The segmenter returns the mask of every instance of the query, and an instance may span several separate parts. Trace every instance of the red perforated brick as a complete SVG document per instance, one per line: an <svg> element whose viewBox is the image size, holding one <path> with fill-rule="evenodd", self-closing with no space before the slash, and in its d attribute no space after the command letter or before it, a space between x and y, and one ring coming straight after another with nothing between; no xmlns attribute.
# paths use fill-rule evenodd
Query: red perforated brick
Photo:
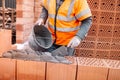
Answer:
<svg viewBox="0 0 120 80"><path fill-rule="evenodd" d="M12 59L4 58L0 58L0 80L15 80L15 74L16 70L15 72L16 68L15 66L16 64L16 60Z"/></svg>
<svg viewBox="0 0 120 80"><path fill-rule="evenodd" d="M91 9L93 10L97 10L99 7L99 0L88 0L88 3Z"/></svg>
<svg viewBox="0 0 120 80"><path fill-rule="evenodd" d="M114 17L115 17L113 12L101 12L100 17L100 23L103 24L113 24L114 22Z"/></svg>
<svg viewBox="0 0 120 80"><path fill-rule="evenodd" d="M119 60L115 60L105 59L103 60L106 65L110 68L116 69L120 69L120 61Z"/></svg>
<svg viewBox="0 0 120 80"><path fill-rule="evenodd" d="M113 37L120 37L120 32L119 34L120 30L120 26L114 26Z"/></svg>
<svg viewBox="0 0 120 80"><path fill-rule="evenodd" d="M89 42L85 41L87 42L84 41L80 43L82 44L79 45L79 48L86 48L93 49L95 46L95 42Z"/></svg>
<svg viewBox="0 0 120 80"><path fill-rule="evenodd" d="M65 64L55 63L51 63L47 62L47 69L46 80L75 80L76 74L76 66L77 68L76 58L74 57L69 57L69 60L73 62L72 64Z"/></svg>
<svg viewBox="0 0 120 80"><path fill-rule="evenodd" d="M96 36L97 32L96 34L98 25L93 24L90 29L88 33L88 36Z"/></svg>
<svg viewBox="0 0 120 80"><path fill-rule="evenodd" d="M112 26L108 25L101 25L99 26L98 35L100 37L112 37Z"/></svg>
<svg viewBox="0 0 120 80"><path fill-rule="evenodd" d="M96 37L92 37L89 36L85 37L86 38L82 41L94 42L96 39Z"/></svg>
<svg viewBox="0 0 120 80"><path fill-rule="evenodd" d="M110 48L110 43L103 43L99 42L98 44L97 42L97 49L105 49L109 50Z"/></svg>
<svg viewBox="0 0 120 80"><path fill-rule="evenodd" d="M45 80L45 62L39 62L33 61L29 61L17 60L17 80Z"/></svg>
<svg viewBox="0 0 120 80"><path fill-rule="evenodd" d="M117 0L116 9L116 11L120 12L120 0Z"/></svg>
<svg viewBox="0 0 120 80"><path fill-rule="evenodd" d="M100 42L110 42L112 38L108 38L98 37L97 41Z"/></svg>
<svg viewBox="0 0 120 80"><path fill-rule="evenodd" d="M81 58L77 58L78 64L78 68L77 75L78 73L77 78L77 80L107 80L107 79L108 67L107 69L105 64L104 66L104 64L100 59L90 58L85 58L81 57L83 58L79 57Z"/></svg>
<svg viewBox="0 0 120 80"><path fill-rule="evenodd" d="M118 13L116 13L115 18L115 24L119 25L120 23L120 12Z"/></svg>
<svg viewBox="0 0 120 80"><path fill-rule="evenodd" d="M74 56L79 56L79 48L76 48L74 54L76 55Z"/></svg>
<svg viewBox="0 0 120 80"><path fill-rule="evenodd" d="M77 53L78 56L83 57L94 57L95 51L94 53L94 49L92 50L83 49L79 49ZM79 52L79 53L78 54L78 52Z"/></svg>
<svg viewBox="0 0 120 80"><path fill-rule="evenodd" d="M118 43L112 43L111 45L111 49L114 50L120 50L120 44Z"/></svg>
<svg viewBox="0 0 120 80"><path fill-rule="evenodd" d="M99 67L105 67L107 66L103 63L102 59L92 58L83 57L79 57L77 58L78 64L79 65L86 66Z"/></svg>
<svg viewBox="0 0 120 80"><path fill-rule="evenodd" d="M114 43L120 43L120 38L119 37L117 38L113 38L112 41Z"/></svg>
<svg viewBox="0 0 120 80"><path fill-rule="evenodd" d="M95 56L95 58L100 58L105 59L109 59L110 55L110 51L107 51L97 50Z"/></svg>
<svg viewBox="0 0 120 80"><path fill-rule="evenodd" d="M119 60L120 60L120 51L111 51L110 54L110 59Z"/></svg>
<svg viewBox="0 0 120 80"><path fill-rule="evenodd" d="M93 23L96 23L94 24L98 23L100 14L100 11L92 11L92 13Z"/></svg>
<svg viewBox="0 0 120 80"><path fill-rule="evenodd" d="M100 9L108 11L115 11L115 0L101 0L100 5Z"/></svg>

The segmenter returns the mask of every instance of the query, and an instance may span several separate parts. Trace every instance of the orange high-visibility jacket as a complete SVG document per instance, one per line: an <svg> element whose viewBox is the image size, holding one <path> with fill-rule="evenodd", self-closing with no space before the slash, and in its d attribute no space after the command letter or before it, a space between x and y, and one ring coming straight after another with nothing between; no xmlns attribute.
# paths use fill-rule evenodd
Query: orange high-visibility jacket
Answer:
<svg viewBox="0 0 120 80"><path fill-rule="evenodd" d="M65 0L60 7L58 11L56 23L56 36L57 34L56 44L61 45L67 45L69 42L76 34L80 28L80 21L81 21L91 16L91 12L86 0ZM54 26L55 13L56 7L56 0L44 0L43 6L48 10L48 27L52 34L54 40L55 37L54 28Z"/></svg>

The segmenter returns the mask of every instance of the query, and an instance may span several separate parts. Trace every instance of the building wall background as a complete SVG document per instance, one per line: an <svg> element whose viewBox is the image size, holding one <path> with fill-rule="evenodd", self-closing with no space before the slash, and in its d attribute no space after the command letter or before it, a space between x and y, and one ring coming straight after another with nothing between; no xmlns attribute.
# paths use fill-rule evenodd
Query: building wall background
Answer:
<svg viewBox="0 0 120 80"><path fill-rule="evenodd" d="M17 0L17 6L16 9L17 13L16 17L17 15L16 26L16 31L17 29L16 34L16 39L17 43L21 43L25 42L28 38L33 26L35 22L38 18L40 15L41 9L41 5L40 7L41 1L39 0Z"/></svg>

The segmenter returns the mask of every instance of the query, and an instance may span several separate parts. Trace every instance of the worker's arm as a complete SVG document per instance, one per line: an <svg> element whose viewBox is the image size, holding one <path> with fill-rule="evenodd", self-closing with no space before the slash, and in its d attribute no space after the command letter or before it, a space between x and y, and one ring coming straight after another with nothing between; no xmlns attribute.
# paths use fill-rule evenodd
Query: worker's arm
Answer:
<svg viewBox="0 0 120 80"><path fill-rule="evenodd" d="M36 24L41 25L41 24L45 24L48 17L48 12L43 5L42 10L42 11L38 20L36 23Z"/></svg>
<svg viewBox="0 0 120 80"><path fill-rule="evenodd" d="M48 17L48 12L44 6L43 5L42 10L40 17L41 18L44 20L45 23Z"/></svg>
<svg viewBox="0 0 120 80"><path fill-rule="evenodd" d="M84 39L88 32L91 26L92 22L92 17L89 17L87 18L82 21L81 22L80 29L77 33L76 35L82 40Z"/></svg>
<svg viewBox="0 0 120 80"><path fill-rule="evenodd" d="M86 36L89 30L92 23L92 17L89 17L81 21L82 22L80 26L80 30L77 32L76 36L72 38L70 42L68 43L67 47L75 48L76 47L80 44L81 40L83 40L85 36Z"/></svg>

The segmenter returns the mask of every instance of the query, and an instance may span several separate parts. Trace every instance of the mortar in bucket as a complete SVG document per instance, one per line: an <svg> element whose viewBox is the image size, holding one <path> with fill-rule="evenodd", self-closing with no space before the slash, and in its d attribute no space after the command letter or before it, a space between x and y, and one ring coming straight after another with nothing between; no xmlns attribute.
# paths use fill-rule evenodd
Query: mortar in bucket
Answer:
<svg viewBox="0 0 120 80"><path fill-rule="evenodd" d="M52 36L48 29L43 25L34 25L33 29L32 30L32 34L31 32L30 38L28 42L29 42L29 45L33 50L38 51L45 51L43 50L47 49L51 47L53 43L52 38Z"/></svg>

